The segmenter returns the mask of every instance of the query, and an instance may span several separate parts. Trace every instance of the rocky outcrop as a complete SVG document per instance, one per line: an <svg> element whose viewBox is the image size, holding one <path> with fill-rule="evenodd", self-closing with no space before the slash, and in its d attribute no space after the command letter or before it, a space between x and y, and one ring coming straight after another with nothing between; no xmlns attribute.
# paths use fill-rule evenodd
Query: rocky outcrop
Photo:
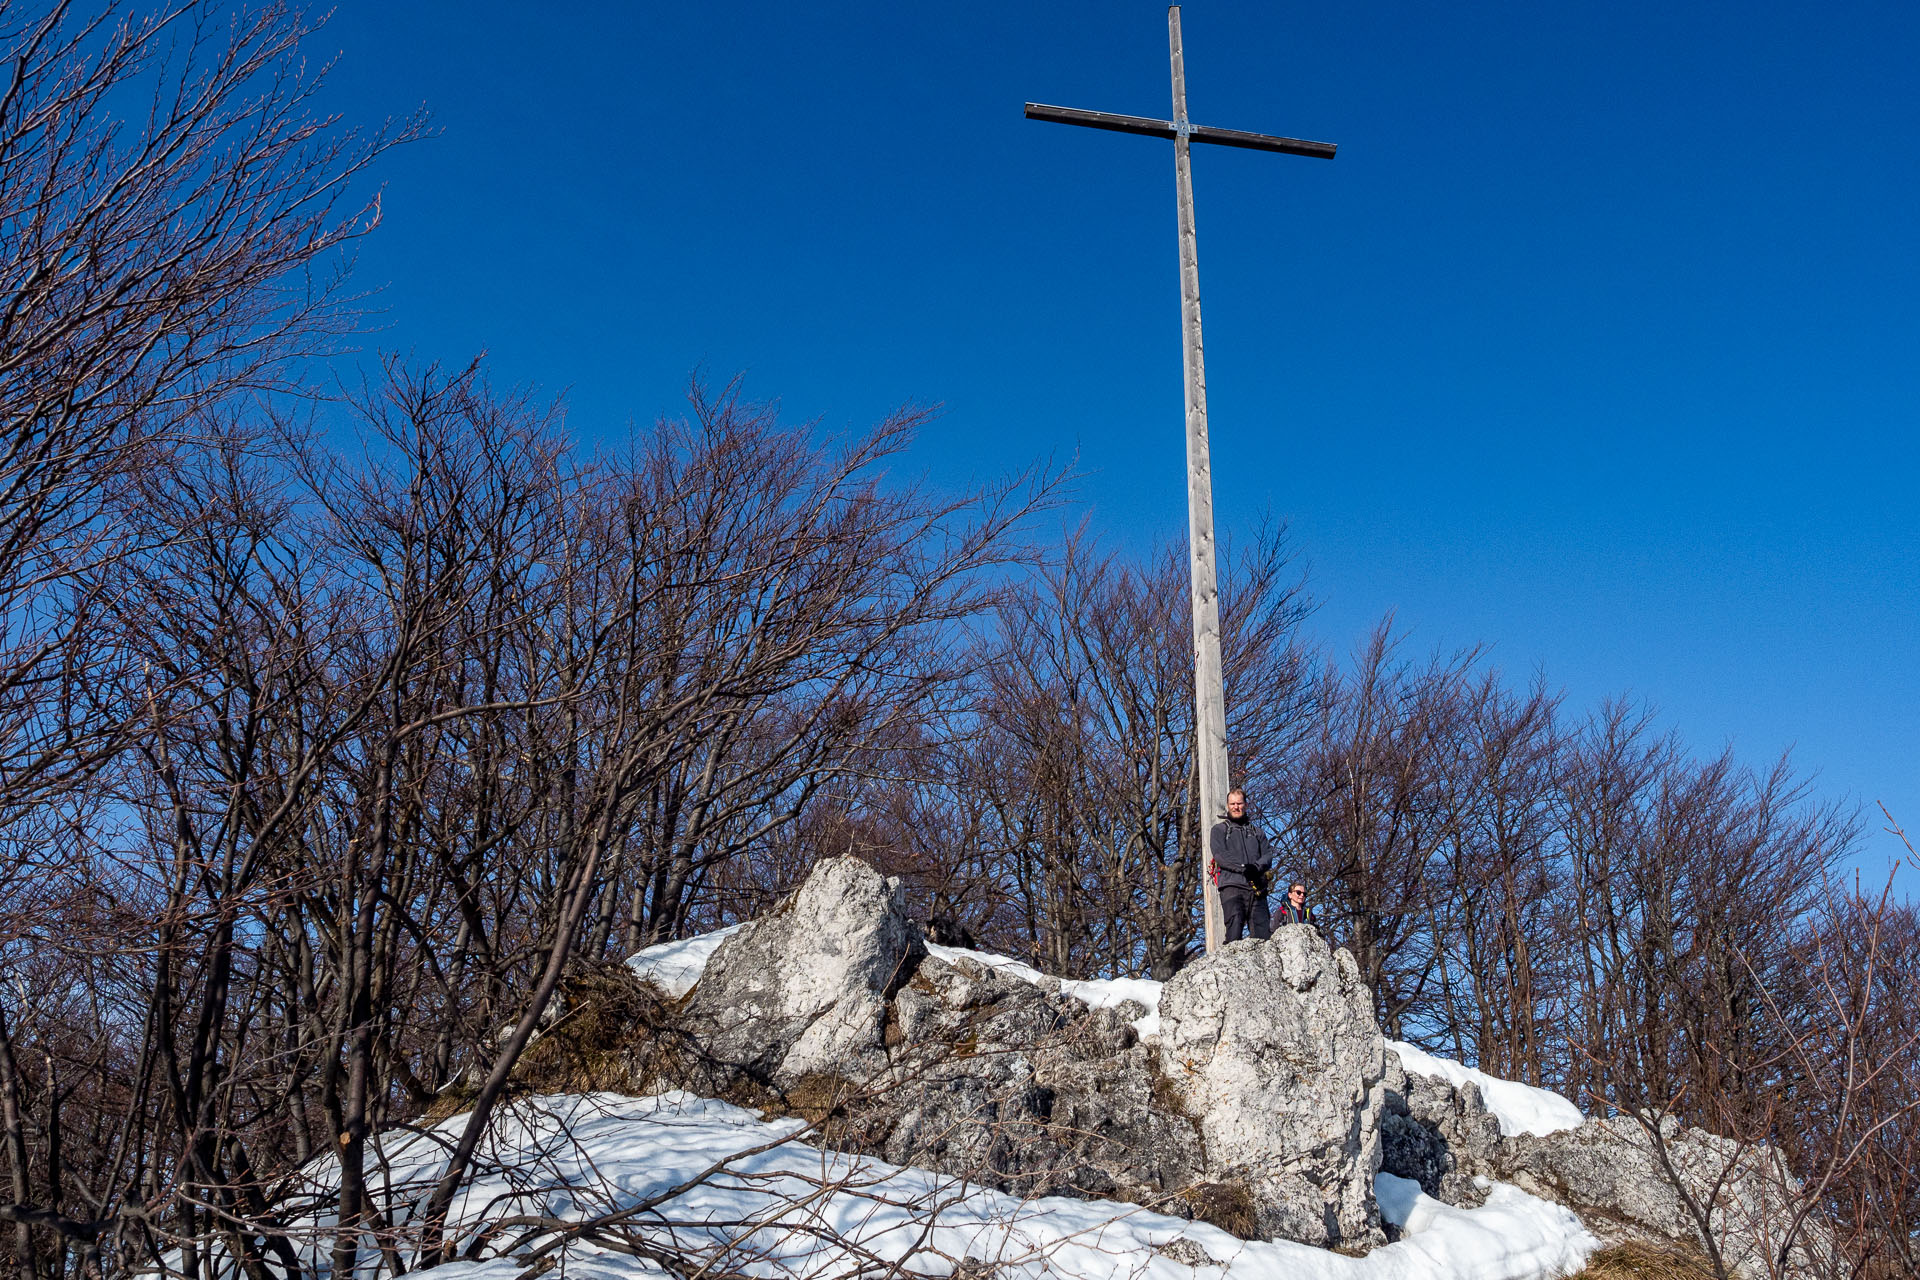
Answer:
<svg viewBox="0 0 1920 1280"><path fill-rule="evenodd" d="M1383 1240L1371 1184L1380 1163L1383 1043L1352 960L1305 927L1285 930L1271 943L1245 942L1191 964L1163 993L1159 1046L1143 1045L1131 1024L1144 1008L1095 1009L1060 994L1058 982L1011 976L960 955L950 961L930 956L904 911L898 886L852 858L823 861L786 906L723 941L675 1018L636 1052L636 1074L651 1088L673 1085L804 1113L838 1144L1024 1194L1071 1194L1128 1200L1211 1221L1238 1234L1364 1248Z"/></svg>
<svg viewBox="0 0 1920 1280"><path fill-rule="evenodd" d="M898 885L853 858L825 860L780 911L747 925L719 946L682 1009L635 1050L635 1082L649 1088L678 1087L804 1114L835 1144L963 1177L976 1184L1029 1195L1066 1194L1132 1200L1192 1214L1190 1189L1201 1180L1200 1141L1193 1122L1157 1086L1151 1057L1128 1022L1148 1012L1136 1006L1097 1010L1061 995L1057 981L1034 984L965 958L953 963L932 959L904 908Z"/></svg>
<svg viewBox="0 0 1920 1280"><path fill-rule="evenodd" d="M1159 1066L1200 1126L1209 1178L1244 1182L1252 1196L1257 1234L1323 1245L1367 1246L1383 1241L1372 1180L1381 1167L1380 1120L1385 1104L1385 1042L1371 1014L1371 999L1349 954L1332 952L1314 928L1292 925L1279 930L1270 942L1240 941L1191 964L1166 985L1160 1003Z"/></svg>
<svg viewBox="0 0 1920 1280"><path fill-rule="evenodd" d="M1163 1092L1157 1097L1151 1056L1128 1023L1146 1012L1136 1006L1095 1010L1057 993L964 958L951 963L928 959L895 1000L898 1047L885 1087L865 1112L871 1148L892 1161L956 1173L997 1188L1031 1194L1076 1194L1182 1208L1182 1193L1200 1181L1203 1159L1195 1124Z"/></svg>
<svg viewBox="0 0 1920 1280"><path fill-rule="evenodd" d="M1492 1178L1576 1209L1598 1235L1717 1246L1734 1273L1758 1280L1777 1245L1793 1183L1769 1148L1739 1148L1695 1131L1651 1132L1627 1119L1592 1123L1548 1136L1505 1136L1477 1086L1410 1072L1385 1045L1353 959L1306 926L1281 928L1270 941L1241 941L1193 962L1160 989L1157 1038L1144 1044L1132 1024L1150 1011L1133 1005L1096 1010L1028 969L1017 976L953 950L931 954L906 910L900 885L853 858L824 860L786 904L721 941L689 995L661 989L632 1005L646 1016L616 1055L639 1091L676 1087L808 1118L822 1141L1011 1192L1117 1198L1208 1221L1237 1234L1362 1250L1384 1240L1373 1177L1384 1167L1452 1205L1480 1203ZM1809 1277L1830 1243L1816 1231L1800 1243L1794 1270ZM1711 1237L1700 1234L1698 1207L1705 1206Z"/></svg>

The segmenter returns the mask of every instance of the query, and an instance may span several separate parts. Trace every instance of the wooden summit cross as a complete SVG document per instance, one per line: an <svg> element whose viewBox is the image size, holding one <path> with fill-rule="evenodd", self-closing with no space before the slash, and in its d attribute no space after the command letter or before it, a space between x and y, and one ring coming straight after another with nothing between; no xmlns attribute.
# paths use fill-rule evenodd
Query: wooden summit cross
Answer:
<svg viewBox="0 0 1920 1280"><path fill-rule="evenodd" d="M1167 121L1029 103L1025 107L1026 118L1173 139L1175 146L1184 356L1192 606L1195 655L1195 725L1199 780L1199 835L1207 952L1218 949L1223 923L1207 837L1213 823L1225 814L1228 768L1201 325L1195 229L1190 169L1190 142L1200 142L1328 159L1335 157L1335 144L1193 125L1188 121L1179 10L1177 4L1168 10L1172 88L1173 121Z"/></svg>

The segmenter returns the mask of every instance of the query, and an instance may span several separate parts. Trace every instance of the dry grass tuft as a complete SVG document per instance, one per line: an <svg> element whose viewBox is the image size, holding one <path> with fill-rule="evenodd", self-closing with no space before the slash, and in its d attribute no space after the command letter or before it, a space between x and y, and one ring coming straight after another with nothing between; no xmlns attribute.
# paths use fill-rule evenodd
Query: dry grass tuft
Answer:
<svg viewBox="0 0 1920 1280"><path fill-rule="evenodd" d="M1195 1183L1177 1194L1194 1218L1219 1228L1241 1239L1253 1239L1257 1228L1256 1207L1252 1193L1245 1184L1234 1181Z"/></svg>
<svg viewBox="0 0 1920 1280"><path fill-rule="evenodd" d="M771 1113L781 1112L802 1117L815 1127L820 1143L836 1149L859 1150L871 1135L867 1134L862 1114L874 1100L870 1092L845 1076L832 1073L813 1073L804 1077L782 1095L777 1104L763 1109Z"/></svg>
<svg viewBox="0 0 1920 1280"><path fill-rule="evenodd" d="M565 1013L529 1044L515 1070L515 1083L533 1092L640 1092L634 1061L635 1042L663 1020L659 994L620 963L577 968L562 979Z"/></svg>
<svg viewBox="0 0 1920 1280"><path fill-rule="evenodd" d="M1587 1268L1569 1280L1716 1280L1711 1263L1696 1250L1677 1244L1632 1240L1603 1248L1590 1258Z"/></svg>
<svg viewBox="0 0 1920 1280"><path fill-rule="evenodd" d="M471 1109L479 1092L462 1082L456 1083L437 1094L428 1105L419 1122L428 1125L436 1124Z"/></svg>

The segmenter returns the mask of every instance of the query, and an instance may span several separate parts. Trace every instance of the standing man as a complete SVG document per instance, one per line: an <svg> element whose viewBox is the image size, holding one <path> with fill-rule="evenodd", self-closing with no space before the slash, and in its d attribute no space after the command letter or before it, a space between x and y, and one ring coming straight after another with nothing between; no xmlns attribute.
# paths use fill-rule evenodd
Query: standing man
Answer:
<svg viewBox="0 0 1920 1280"><path fill-rule="evenodd" d="M1303 882L1296 881L1291 884L1287 896L1279 910L1278 922L1281 926L1292 924L1314 925L1311 909L1306 900L1306 887Z"/></svg>
<svg viewBox="0 0 1920 1280"><path fill-rule="evenodd" d="M1270 935L1269 913L1266 900L1267 878L1274 862L1274 850L1265 837L1247 818L1245 792L1237 787L1227 794L1227 817L1212 828L1208 840L1224 917L1223 944L1239 940L1250 923L1253 938L1266 940Z"/></svg>

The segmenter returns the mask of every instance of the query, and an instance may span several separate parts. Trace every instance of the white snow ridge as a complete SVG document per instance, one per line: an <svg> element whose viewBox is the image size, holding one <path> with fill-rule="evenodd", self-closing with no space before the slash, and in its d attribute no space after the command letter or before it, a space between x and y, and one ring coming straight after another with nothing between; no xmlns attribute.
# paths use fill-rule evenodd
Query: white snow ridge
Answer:
<svg viewBox="0 0 1920 1280"><path fill-rule="evenodd" d="M1405 1071L1442 1078L1455 1087L1470 1082L1478 1085L1487 1108L1499 1121L1503 1136L1526 1134L1544 1135L1578 1127L1586 1120L1575 1104L1558 1093L1517 1082L1500 1079L1401 1042L1389 1040L1386 1046L1398 1055Z"/></svg>
<svg viewBox="0 0 1920 1280"><path fill-rule="evenodd" d="M642 980L651 983L675 999L685 996L698 981L713 953L724 940L738 931L741 926L735 925L687 939L667 942L641 950L627 960L628 967Z"/></svg>

